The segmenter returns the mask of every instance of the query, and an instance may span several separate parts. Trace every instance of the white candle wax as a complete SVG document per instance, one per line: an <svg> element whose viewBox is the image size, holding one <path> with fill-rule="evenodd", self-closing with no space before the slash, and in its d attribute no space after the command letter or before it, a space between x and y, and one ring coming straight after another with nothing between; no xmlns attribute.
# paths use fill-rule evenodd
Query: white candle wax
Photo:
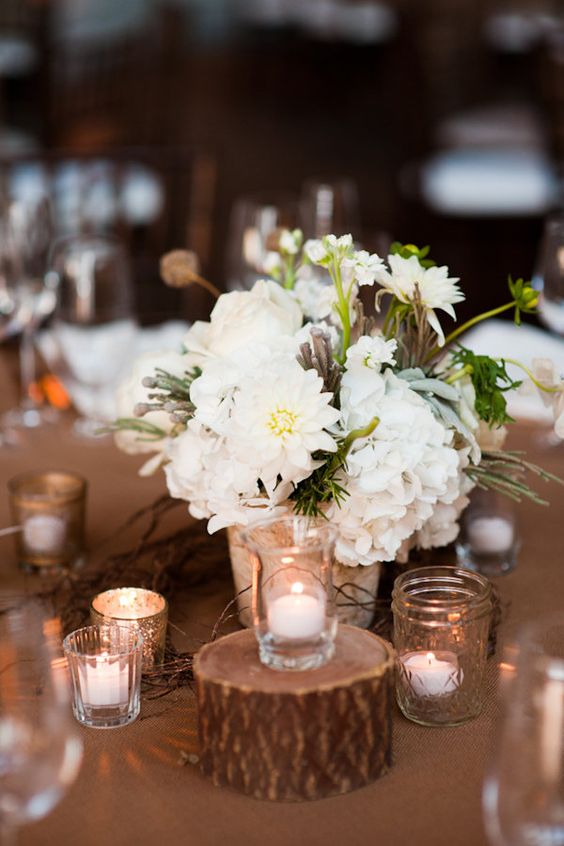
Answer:
<svg viewBox="0 0 564 846"><path fill-rule="evenodd" d="M30 551L40 554L55 554L60 552L64 544L66 529L65 519L55 515L37 514L26 519L23 525L23 543Z"/></svg>
<svg viewBox="0 0 564 846"><path fill-rule="evenodd" d="M411 652L399 658L406 672L410 686L417 696L438 696L453 693L459 686L463 678L463 672L459 668L457 656L453 653L443 651L438 658L433 652Z"/></svg>
<svg viewBox="0 0 564 846"><path fill-rule="evenodd" d="M469 542L474 552L480 554L493 554L506 552L511 548L514 538L513 525L506 519L496 516L490 517L486 516L477 518L469 522L467 530Z"/></svg>
<svg viewBox="0 0 564 846"><path fill-rule="evenodd" d="M84 704L89 706L106 707L127 704L129 699L128 676L129 670L127 662L120 668L120 661L118 656L112 657L105 653L88 658L86 664L79 666L81 691Z"/></svg>
<svg viewBox="0 0 564 846"><path fill-rule="evenodd" d="M325 602L322 597L314 596L303 592L303 586L300 582L293 584L289 593L272 600L269 604L267 616L269 632L275 637L290 640L310 639L319 636L325 627Z"/></svg>

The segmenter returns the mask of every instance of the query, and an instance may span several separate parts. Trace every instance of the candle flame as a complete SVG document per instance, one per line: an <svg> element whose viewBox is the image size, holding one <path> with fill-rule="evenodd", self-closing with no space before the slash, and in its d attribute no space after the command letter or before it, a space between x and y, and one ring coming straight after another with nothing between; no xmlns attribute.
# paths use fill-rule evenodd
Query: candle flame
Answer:
<svg viewBox="0 0 564 846"><path fill-rule="evenodd" d="M119 599L119 605L123 607L132 607L137 599L137 593L135 590L131 590L126 593L120 594Z"/></svg>
<svg viewBox="0 0 564 846"><path fill-rule="evenodd" d="M289 565L293 563L294 563L294 558L291 556L285 556L281 558L281 563L285 565Z"/></svg>
<svg viewBox="0 0 564 846"><path fill-rule="evenodd" d="M299 594L303 593L304 589L303 583L299 582L295 582L291 587L291 592L294 594Z"/></svg>
<svg viewBox="0 0 564 846"><path fill-rule="evenodd" d="M429 665L433 665L432 664L435 659L435 654L432 652L428 652L426 655L428 662Z"/></svg>

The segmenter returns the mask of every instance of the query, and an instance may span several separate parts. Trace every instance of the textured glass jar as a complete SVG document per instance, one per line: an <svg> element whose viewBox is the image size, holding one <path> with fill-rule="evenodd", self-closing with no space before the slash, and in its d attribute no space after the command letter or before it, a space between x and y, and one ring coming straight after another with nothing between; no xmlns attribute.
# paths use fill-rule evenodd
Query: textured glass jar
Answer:
<svg viewBox="0 0 564 846"><path fill-rule="evenodd" d="M490 582L481 575L457 567L423 567L406 573L396 579L393 590L394 640L397 658L396 690L399 707L407 718L424 725L457 725L479 715L483 702L483 685L492 603Z"/></svg>
<svg viewBox="0 0 564 846"><path fill-rule="evenodd" d="M164 656L168 618L168 604L165 598L157 592L140 588L124 587L105 591L99 594L92 600L90 612L92 624L112 623L141 632L143 639L143 652L142 667L143 671L149 670L162 663Z"/></svg>
<svg viewBox="0 0 564 846"><path fill-rule="evenodd" d="M41 473L27 473L19 475L9 480L8 485L13 522L22 528L15 536L18 559L21 567L33 573L45 572L80 564L84 555L84 535L87 482L76 473L64 471L49 471Z"/></svg>
<svg viewBox="0 0 564 846"><path fill-rule="evenodd" d="M333 656L337 622L334 593L332 583L332 569L336 532L327 521L295 516L278 519L274 518L256 522L243 533L243 541L249 550L253 565L252 600L253 620L261 662L275 670L304 670L319 667Z"/></svg>

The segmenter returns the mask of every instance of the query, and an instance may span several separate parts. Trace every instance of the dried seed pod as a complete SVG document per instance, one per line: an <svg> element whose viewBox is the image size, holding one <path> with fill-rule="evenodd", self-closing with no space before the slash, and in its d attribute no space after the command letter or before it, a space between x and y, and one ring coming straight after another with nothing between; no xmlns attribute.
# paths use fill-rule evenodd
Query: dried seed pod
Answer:
<svg viewBox="0 0 564 846"><path fill-rule="evenodd" d="M199 264L197 256L193 251L177 249L162 255L160 262L160 274L164 282L169 286L175 288L180 288L188 286L194 282L199 273Z"/></svg>

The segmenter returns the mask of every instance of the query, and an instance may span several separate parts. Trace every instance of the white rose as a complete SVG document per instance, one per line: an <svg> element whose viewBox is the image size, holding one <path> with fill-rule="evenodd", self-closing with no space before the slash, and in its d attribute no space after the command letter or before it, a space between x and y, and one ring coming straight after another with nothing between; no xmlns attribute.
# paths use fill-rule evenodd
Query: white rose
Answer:
<svg viewBox="0 0 564 846"><path fill-rule="evenodd" d="M190 367L186 357L174 351L164 350L144 353L135 361L127 378L121 383L116 392L117 418L135 418L135 406L139 403L150 401L148 397L149 389L143 386L142 381L145 377L153 376L158 368L181 378ZM122 451L131 454L161 452L166 444L167 439L149 440L142 433L127 430L115 433L115 442ZM152 411L140 419L157 426L168 434L173 425L168 414L163 411Z"/></svg>
<svg viewBox="0 0 564 846"><path fill-rule="evenodd" d="M270 344L282 336L293 335L302 326L303 318L301 309L290 293L271 280L258 280L250 291L234 291L220 296L211 314L209 323L198 321L191 328L185 337L184 344L189 352L210 356L227 356L254 341Z"/></svg>

